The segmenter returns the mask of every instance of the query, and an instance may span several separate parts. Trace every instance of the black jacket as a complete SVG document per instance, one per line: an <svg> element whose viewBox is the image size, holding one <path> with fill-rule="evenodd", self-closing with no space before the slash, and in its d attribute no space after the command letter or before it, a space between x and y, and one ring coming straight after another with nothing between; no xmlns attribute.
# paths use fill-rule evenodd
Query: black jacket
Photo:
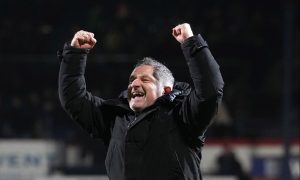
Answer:
<svg viewBox="0 0 300 180"><path fill-rule="evenodd" d="M175 83L174 89L171 93L158 98L152 106L148 107L138 114L135 114L129 107L127 99L127 93L123 92L119 98L107 100L94 96L86 90L86 86L84 76L88 49L78 49L65 45L64 49L58 53L61 64L59 75L59 96L62 106L75 121L94 138L101 138L108 146L108 150L105 163L108 175L111 180L198 180L202 179L200 169L201 149L204 143L204 134L217 110L218 105L221 101L222 95L223 82L218 65L208 49L206 42L202 39L201 35L197 35L186 40L181 46L190 71L190 74L193 81L193 88L185 83Z"/></svg>

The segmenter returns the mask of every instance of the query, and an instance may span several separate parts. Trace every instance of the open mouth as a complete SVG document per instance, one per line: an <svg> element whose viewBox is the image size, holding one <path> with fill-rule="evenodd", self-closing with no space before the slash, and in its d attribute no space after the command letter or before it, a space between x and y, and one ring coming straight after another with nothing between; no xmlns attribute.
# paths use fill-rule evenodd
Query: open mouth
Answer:
<svg viewBox="0 0 300 180"><path fill-rule="evenodd" d="M145 95L145 93L137 91L131 93L131 98L133 98L133 99L137 97L144 97Z"/></svg>

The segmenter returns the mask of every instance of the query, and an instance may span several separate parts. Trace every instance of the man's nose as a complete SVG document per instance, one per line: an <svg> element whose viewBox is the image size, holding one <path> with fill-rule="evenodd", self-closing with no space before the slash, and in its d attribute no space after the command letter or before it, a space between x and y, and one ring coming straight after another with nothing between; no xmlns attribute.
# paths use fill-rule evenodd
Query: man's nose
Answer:
<svg viewBox="0 0 300 180"><path fill-rule="evenodd" d="M132 87L137 87L141 86L141 80L137 78L138 79L133 80L131 84Z"/></svg>

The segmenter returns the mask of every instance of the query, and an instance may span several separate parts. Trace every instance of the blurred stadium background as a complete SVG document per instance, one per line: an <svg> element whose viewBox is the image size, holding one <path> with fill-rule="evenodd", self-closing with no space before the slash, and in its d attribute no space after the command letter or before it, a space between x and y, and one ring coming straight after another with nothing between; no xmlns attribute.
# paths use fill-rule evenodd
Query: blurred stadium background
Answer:
<svg viewBox="0 0 300 180"><path fill-rule="evenodd" d="M299 56L300 52L299 19L299 0L250 1L226 0L204 1L195 1L175 0L170 2L157 0L147 1L136 1L115 0L105 1L53 0L49 1L31 0L0 0L0 78L1 82L0 95L0 180L83 180L106 179L104 161L106 150L101 141L90 139L77 125L73 123L59 105L57 90L57 78L59 63L56 57L56 51L62 47L65 41L69 41L77 30L84 29L95 33L98 43L92 51L89 59L86 76L89 90L95 94L107 98L116 97L121 90L127 87L127 79L136 60L148 55L161 60L171 68L177 81L189 81L186 66L178 44L171 35L171 30L176 24L189 21L195 33L200 32L209 43L210 48L221 67L225 83L223 102L215 122L207 132L207 140L203 152L202 170L207 180L218 179L226 180L241 179L269 180L274 179L299 179L299 145L300 141L299 132Z"/></svg>

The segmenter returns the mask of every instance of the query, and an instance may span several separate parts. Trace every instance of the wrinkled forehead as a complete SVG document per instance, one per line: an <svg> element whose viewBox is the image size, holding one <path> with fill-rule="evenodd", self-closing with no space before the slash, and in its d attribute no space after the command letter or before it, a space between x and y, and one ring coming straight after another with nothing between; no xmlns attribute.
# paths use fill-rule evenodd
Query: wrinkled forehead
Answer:
<svg viewBox="0 0 300 180"><path fill-rule="evenodd" d="M154 76L154 70L153 66L147 65L139 65L141 66L137 66L132 72L130 76L130 77L145 76Z"/></svg>

